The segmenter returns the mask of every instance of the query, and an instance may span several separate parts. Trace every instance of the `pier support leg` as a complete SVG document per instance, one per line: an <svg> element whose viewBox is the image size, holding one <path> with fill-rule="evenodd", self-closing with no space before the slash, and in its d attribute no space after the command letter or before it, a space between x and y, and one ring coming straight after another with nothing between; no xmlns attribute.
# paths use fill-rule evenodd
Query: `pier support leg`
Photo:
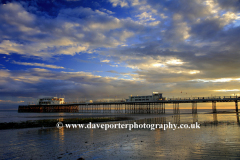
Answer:
<svg viewBox="0 0 240 160"><path fill-rule="evenodd" d="M140 113L140 107L138 103L136 103L136 113Z"/></svg>
<svg viewBox="0 0 240 160"><path fill-rule="evenodd" d="M125 105L125 114L126 112L126 103Z"/></svg>
<svg viewBox="0 0 240 160"><path fill-rule="evenodd" d="M133 106L133 113L136 113L136 105L138 104L134 103Z"/></svg>
<svg viewBox="0 0 240 160"><path fill-rule="evenodd" d="M238 103L239 102L235 101L235 107L237 114L238 112Z"/></svg>
<svg viewBox="0 0 240 160"><path fill-rule="evenodd" d="M214 113L218 112L216 110L216 101L212 101L212 112Z"/></svg>
<svg viewBox="0 0 240 160"><path fill-rule="evenodd" d="M193 102L192 105L192 114L196 114L197 112L197 102Z"/></svg>
<svg viewBox="0 0 240 160"><path fill-rule="evenodd" d="M147 113L150 113L151 109L151 103L148 103L148 109Z"/></svg>
<svg viewBox="0 0 240 160"><path fill-rule="evenodd" d="M165 113L165 103L160 103L159 106L160 104L158 111L158 113L163 114Z"/></svg>
<svg viewBox="0 0 240 160"><path fill-rule="evenodd" d="M165 103L163 103L163 112L165 115Z"/></svg>

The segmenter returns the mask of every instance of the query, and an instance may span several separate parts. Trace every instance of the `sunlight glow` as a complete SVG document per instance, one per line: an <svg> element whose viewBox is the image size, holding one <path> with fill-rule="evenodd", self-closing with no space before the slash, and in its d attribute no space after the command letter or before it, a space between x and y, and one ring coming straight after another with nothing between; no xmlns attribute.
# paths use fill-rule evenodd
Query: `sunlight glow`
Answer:
<svg viewBox="0 0 240 160"><path fill-rule="evenodd" d="M227 92L240 91L239 89L221 89L219 90L214 90L212 91L219 92Z"/></svg>
<svg viewBox="0 0 240 160"><path fill-rule="evenodd" d="M201 72L198 70L192 70L188 73L191 74L196 74Z"/></svg>
<svg viewBox="0 0 240 160"><path fill-rule="evenodd" d="M173 59L168 61L165 63L172 65L180 65L184 63L185 62L183 62L179 59Z"/></svg>
<svg viewBox="0 0 240 160"><path fill-rule="evenodd" d="M156 63L151 65L154 67L164 67L164 65L160 63Z"/></svg>
<svg viewBox="0 0 240 160"><path fill-rule="evenodd" d="M227 82L236 81L240 81L240 78L222 78L218 79L214 79L210 80L206 79L195 79L189 81L205 82Z"/></svg>

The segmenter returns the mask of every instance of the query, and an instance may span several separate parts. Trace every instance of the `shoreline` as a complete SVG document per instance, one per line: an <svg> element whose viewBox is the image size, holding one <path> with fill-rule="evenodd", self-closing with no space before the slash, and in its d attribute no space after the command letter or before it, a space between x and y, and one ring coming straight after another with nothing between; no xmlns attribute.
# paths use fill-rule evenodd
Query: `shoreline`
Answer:
<svg viewBox="0 0 240 160"><path fill-rule="evenodd" d="M57 118L59 119L50 119L36 120L32 120L17 122L10 122L0 123L0 130L15 129L31 128L46 127L55 127L58 122L60 122L60 120L58 120L62 118ZM127 117L83 117L81 118L70 118L62 119L61 122L66 123L71 123L86 124L90 122L94 123L99 122L105 122L120 121L133 120L133 118Z"/></svg>

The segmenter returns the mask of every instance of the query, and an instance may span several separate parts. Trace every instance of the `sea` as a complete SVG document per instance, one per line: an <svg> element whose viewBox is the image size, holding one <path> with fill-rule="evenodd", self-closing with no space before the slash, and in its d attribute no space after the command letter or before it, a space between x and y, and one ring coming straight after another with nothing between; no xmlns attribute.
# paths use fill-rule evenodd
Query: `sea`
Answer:
<svg viewBox="0 0 240 160"><path fill-rule="evenodd" d="M127 159L218 159L240 159L240 130L239 113L234 113L234 109L224 110L218 110L220 113L212 113L212 109L198 109L197 114L192 114L192 109L180 109L180 114L173 114L173 109L167 109L165 114L135 114L116 113L114 110L109 113L18 113L17 110L0 110L0 122L18 122L30 120L69 118L74 117L87 117L112 116L131 117L134 119L117 122L103 122L99 124L143 124L174 124L178 126L187 124L189 125L194 124L196 128L158 128L154 129L146 128L116 128L102 129L96 128L92 129L86 128L68 128L46 127L15 129L10 129L0 130L1 143L0 144L0 159L65 159L83 159L87 160L98 159L116 160Z"/></svg>
<svg viewBox="0 0 240 160"><path fill-rule="evenodd" d="M0 123L9 122L20 122L30 120L36 120L49 119L68 118L76 117L89 116L104 116L109 115L113 116L118 115L130 115L124 113L124 111L123 109L121 113L117 113L115 110L111 110L111 112L103 113L102 112L96 113L90 113L92 112L86 113L82 113L78 112L74 113L18 113L18 110L0 110ZM205 113L211 113L212 111L212 109L198 109L198 111L196 111L200 114ZM180 113L183 114L191 114L193 110L189 109L180 109ZM218 109L219 112L234 112L234 110L232 109ZM171 114L173 113L173 109L166 109L165 112L165 114Z"/></svg>

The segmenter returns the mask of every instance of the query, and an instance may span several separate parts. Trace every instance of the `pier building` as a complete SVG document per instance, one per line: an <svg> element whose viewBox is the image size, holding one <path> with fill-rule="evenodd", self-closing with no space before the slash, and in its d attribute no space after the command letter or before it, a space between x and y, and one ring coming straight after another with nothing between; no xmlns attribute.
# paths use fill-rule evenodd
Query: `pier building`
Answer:
<svg viewBox="0 0 240 160"><path fill-rule="evenodd" d="M142 96L137 96L139 95L135 96L129 96L129 99L126 99L127 102L133 102L142 101L140 102L147 101L151 101L166 100L164 99L166 98L162 97L162 93L158 92L153 92L152 95Z"/></svg>
<svg viewBox="0 0 240 160"><path fill-rule="evenodd" d="M37 104L38 105L49 105L60 104L64 104L64 98L52 97L44 97L46 98L42 98L38 99Z"/></svg>

